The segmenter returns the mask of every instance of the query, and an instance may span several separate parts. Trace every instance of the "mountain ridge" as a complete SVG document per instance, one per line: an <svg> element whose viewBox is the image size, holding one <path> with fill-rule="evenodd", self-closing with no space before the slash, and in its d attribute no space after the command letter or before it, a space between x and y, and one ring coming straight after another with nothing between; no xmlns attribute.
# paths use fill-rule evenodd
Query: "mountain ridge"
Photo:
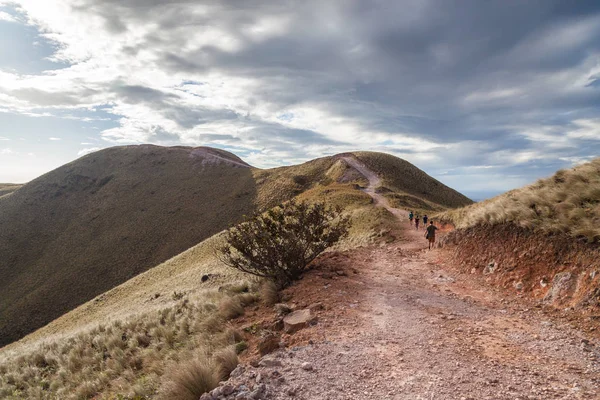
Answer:
<svg viewBox="0 0 600 400"><path fill-rule="evenodd" d="M149 145L114 147L89 154L31 181L0 200L0 224L6 228L0 234L0 273L4 278L0 285L0 346L19 338L94 297L190 248L253 212L266 209L313 189L344 181L361 183L361 178L338 155L315 159L299 165L267 169L256 169L228 151L204 147L164 147ZM357 189L338 188L347 191L351 199ZM391 157L404 166L405 161L386 155L388 165ZM384 178L388 171L380 169ZM423 179L430 179L421 171ZM442 190L454 191L444 186Z"/></svg>

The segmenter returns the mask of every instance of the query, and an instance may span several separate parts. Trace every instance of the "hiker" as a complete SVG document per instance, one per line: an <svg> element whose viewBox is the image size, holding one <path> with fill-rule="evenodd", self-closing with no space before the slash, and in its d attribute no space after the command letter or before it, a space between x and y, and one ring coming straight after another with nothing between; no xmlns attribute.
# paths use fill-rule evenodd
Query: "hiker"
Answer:
<svg viewBox="0 0 600 400"><path fill-rule="evenodd" d="M415 222L416 230L420 229L419 228L419 223L420 219L418 215L415 218Z"/></svg>
<svg viewBox="0 0 600 400"><path fill-rule="evenodd" d="M428 217L429 216L425 215L423 217L423 224L426 228L427 227Z"/></svg>
<svg viewBox="0 0 600 400"><path fill-rule="evenodd" d="M409 215L409 219L411 226L412 224L412 223L414 215L412 211L410 211Z"/></svg>
<svg viewBox="0 0 600 400"><path fill-rule="evenodd" d="M438 228L434 225L434 220L430 221L430 225L426 228L425 238L428 239L429 245L429 249L430 251L435 242L435 232Z"/></svg>

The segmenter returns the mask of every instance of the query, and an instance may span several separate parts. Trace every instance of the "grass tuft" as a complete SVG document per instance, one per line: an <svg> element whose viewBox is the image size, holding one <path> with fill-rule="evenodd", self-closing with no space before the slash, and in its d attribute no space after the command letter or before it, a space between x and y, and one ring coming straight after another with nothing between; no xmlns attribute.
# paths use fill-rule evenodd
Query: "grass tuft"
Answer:
<svg viewBox="0 0 600 400"><path fill-rule="evenodd" d="M165 382L159 395L159 399L164 400L198 400L201 395L212 390L217 386L219 381L215 366L213 362L206 360L195 359L179 364L173 367L171 372L165 378Z"/></svg>
<svg viewBox="0 0 600 400"><path fill-rule="evenodd" d="M260 292L259 290L261 300L264 304L268 306L272 306L280 301L280 294L277 285L273 282L268 280L264 281L260 287Z"/></svg>
<svg viewBox="0 0 600 400"><path fill-rule="evenodd" d="M235 346L230 346L217 352L214 356L214 360L217 366L219 380L226 380L234 369L236 368L239 362Z"/></svg>
<svg viewBox="0 0 600 400"><path fill-rule="evenodd" d="M227 298L222 301L219 305L219 312L222 317L227 320L234 319L244 314L244 308L239 298Z"/></svg>

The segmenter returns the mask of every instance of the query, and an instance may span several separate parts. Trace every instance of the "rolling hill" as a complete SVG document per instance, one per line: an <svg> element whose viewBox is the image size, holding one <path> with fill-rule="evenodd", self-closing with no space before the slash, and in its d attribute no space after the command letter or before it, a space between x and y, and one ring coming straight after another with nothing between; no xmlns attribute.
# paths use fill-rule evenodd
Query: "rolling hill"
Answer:
<svg viewBox="0 0 600 400"><path fill-rule="evenodd" d="M252 212L256 194L256 187L250 167L231 154L213 149L145 146L115 147L91 154L44 175L25 185L0 201L0 281L0 345L4 345L38 328L85 301L185 250L242 218L244 214Z"/></svg>
<svg viewBox="0 0 600 400"><path fill-rule="evenodd" d="M553 176L520 189L513 190L491 199L463 208L444 212L439 217L452 223L458 228L467 228L479 225L497 225L509 223L524 228L547 233L563 234L592 243L600 240L600 157L590 162L580 165L568 170L560 170Z"/></svg>
<svg viewBox="0 0 600 400"><path fill-rule="evenodd" d="M552 176L525 187L513 190L491 199L467 207L441 212L436 218L451 223L456 229L448 234L442 241L451 251L451 258L467 272L485 274L488 282L507 289L529 294L547 304L563 309L585 309L596 314L600 303L600 275L597 270L600 251L600 157L590 162L567 170L561 170Z"/></svg>
<svg viewBox="0 0 600 400"><path fill-rule="evenodd" d="M13 192L22 186L23 185L17 184L12 184L0 183L0 197L4 196Z"/></svg>
<svg viewBox="0 0 600 400"><path fill-rule="evenodd" d="M119 285L197 244L242 219L243 215L271 207L298 195L305 199L326 199L346 206L367 202L356 184L364 184L364 179L339 156L324 157L298 165L264 170L253 168L231 153L211 148L165 147L144 145L111 148L90 154L40 177L0 199L0 224L5 228L0 233L0 304L0 346L5 345L48 323L85 302L112 289L132 294L117 306L122 310L135 303L143 304L158 288L188 291L197 284L197 271L188 282L185 274L152 281L155 287L134 285L137 289L116 289ZM466 204L470 201L405 161L389 155L362 152L353 155L380 174L390 196L408 196L440 209ZM357 210L356 237L368 237L381 218L371 212ZM81 318L91 324L100 313L93 318ZM169 279L175 282L170 286L164 282ZM192 259L184 270L196 262ZM131 299L141 295L136 303Z"/></svg>
<svg viewBox="0 0 600 400"><path fill-rule="evenodd" d="M355 156L370 169L382 177L382 183L379 191L386 196L393 207L415 210L419 212L438 211L470 205L474 202L460 193L450 188L428 175L423 171L406 161L385 153L369 152L355 152Z"/></svg>

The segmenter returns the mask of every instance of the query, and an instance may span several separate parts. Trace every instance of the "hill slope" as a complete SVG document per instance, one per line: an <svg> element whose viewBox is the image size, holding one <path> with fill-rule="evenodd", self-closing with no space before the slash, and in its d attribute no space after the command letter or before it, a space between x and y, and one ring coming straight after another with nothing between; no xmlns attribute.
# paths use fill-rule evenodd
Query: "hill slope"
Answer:
<svg viewBox="0 0 600 400"><path fill-rule="evenodd" d="M23 185L17 184L10 184L0 183L0 197L4 196L13 192L20 188Z"/></svg>
<svg viewBox="0 0 600 400"><path fill-rule="evenodd" d="M393 207L418 210L422 212L435 210L440 211L445 209L466 206L474 203L469 198L443 184L408 162L388 154L373 152L357 152L353 154L369 168L377 173L382 179L380 191L389 199Z"/></svg>
<svg viewBox="0 0 600 400"><path fill-rule="evenodd" d="M253 211L256 189L251 169L233 154L205 148L162 148L154 146L130 146L113 148L88 155L40 177L0 200L0 284L0 345L4 345L45 324L85 301L185 250Z"/></svg>
<svg viewBox="0 0 600 400"><path fill-rule="evenodd" d="M600 240L600 157L590 162L567 170L558 171L553 177L543 179L526 187L514 190L472 206L442 213L442 218L455 224L457 228L468 228L479 224L494 225L509 223L525 228L548 233L560 233L591 242Z"/></svg>
<svg viewBox="0 0 600 400"><path fill-rule="evenodd" d="M354 184L365 184L365 179L343 159L349 154L321 158L298 165L264 170L253 168L234 155L218 149L177 147L167 148L144 145L112 148L91 154L38 178L0 200L0 224L5 227L0 234L0 275L4 277L0 285L0 347L20 338L81 304L180 253L238 221L246 214L270 207L299 195L304 199L323 199L344 206L364 203L364 196ZM363 152L349 155L373 166L387 186L388 196L409 196L431 208L442 209L470 201L405 161L385 154ZM374 235L372 226L377 226L380 216L361 211L356 215L357 225L354 240L358 243ZM139 288L148 295L163 284L155 282L153 287ZM167 290L190 290L174 283ZM132 302L128 300L118 307L126 308Z"/></svg>

